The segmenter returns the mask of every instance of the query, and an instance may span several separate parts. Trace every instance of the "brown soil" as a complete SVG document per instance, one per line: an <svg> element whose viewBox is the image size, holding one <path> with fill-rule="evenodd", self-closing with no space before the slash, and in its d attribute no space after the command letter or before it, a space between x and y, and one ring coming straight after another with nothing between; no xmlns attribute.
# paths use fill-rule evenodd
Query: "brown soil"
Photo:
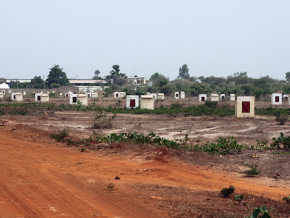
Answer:
<svg viewBox="0 0 290 218"><path fill-rule="evenodd" d="M79 147L69 147L61 143L57 143L49 137L51 131L64 128L70 128L70 136L80 138L86 138L98 129L91 129L93 113L83 112L57 112L57 114L37 116L1 116L0 167L0 217L58 217L62 216L77 217L236 217L249 216L255 207L266 205L268 209L272 208L271 215L275 217L290 217L290 206L282 202L282 198L290 194L290 183L289 154L274 154L270 151L245 151L241 153L224 156L214 155L198 152L190 152L161 148L157 148L145 145L134 145L119 143L106 144L100 143L82 153ZM167 138L183 138L187 133L192 143L214 141L219 137L235 136L239 143L256 144L256 139L270 143L273 136L277 137L281 131L289 135L289 124L279 126L272 117L259 117L249 120L238 120L233 117L224 118L210 117L170 117L163 115L118 115L112 122L113 129L103 129L99 134L127 132L135 131L146 134L151 130L157 134ZM256 164L261 171L261 175L253 178L246 177L240 172L246 169L245 164ZM230 198L222 198L219 193L221 189L232 185L236 188L235 192ZM244 194L245 198L240 204L234 199L235 194Z"/></svg>

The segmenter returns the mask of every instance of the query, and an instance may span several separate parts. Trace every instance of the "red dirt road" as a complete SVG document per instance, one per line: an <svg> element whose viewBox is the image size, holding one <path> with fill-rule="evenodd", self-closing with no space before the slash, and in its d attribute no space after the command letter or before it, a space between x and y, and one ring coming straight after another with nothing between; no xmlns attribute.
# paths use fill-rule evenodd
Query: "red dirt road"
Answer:
<svg viewBox="0 0 290 218"><path fill-rule="evenodd" d="M194 191L196 190L219 191L224 187L234 184L236 191L265 197L279 201L290 192L290 187L269 187L268 183L263 182L263 178L255 179L242 178L240 174L231 174L224 172L213 171L204 167L185 164L178 161L169 160L165 162L153 160L148 161L126 158L116 155L102 156L96 152L80 152L77 148L57 147L50 144L27 141L16 139L12 136L17 134L17 130L11 131L1 126L0 139L0 217L28 217L58 217L62 216L77 217L169 217L168 211L159 208L153 204L148 203L148 199L139 196L137 191L130 188L137 184L170 186L175 187L186 187ZM110 182L116 186L111 191L107 187ZM120 180L115 180L116 176L120 176Z"/></svg>

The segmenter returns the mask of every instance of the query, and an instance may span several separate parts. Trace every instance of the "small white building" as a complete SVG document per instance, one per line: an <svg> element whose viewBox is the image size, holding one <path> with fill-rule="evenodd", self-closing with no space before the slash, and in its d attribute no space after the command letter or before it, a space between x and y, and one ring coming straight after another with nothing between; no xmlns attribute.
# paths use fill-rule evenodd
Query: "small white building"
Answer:
<svg viewBox="0 0 290 218"><path fill-rule="evenodd" d="M0 93L0 99L3 99L4 97L3 93L1 91Z"/></svg>
<svg viewBox="0 0 290 218"><path fill-rule="evenodd" d="M230 94L230 101L235 101L235 94Z"/></svg>
<svg viewBox="0 0 290 218"><path fill-rule="evenodd" d="M83 106L87 106L88 104L88 99L87 94L78 94L77 97L77 101L81 101L80 102Z"/></svg>
<svg viewBox="0 0 290 218"><path fill-rule="evenodd" d="M272 98L272 105L282 105L282 93L273 93L272 96L271 100Z"/></svg>
<svg viewBox="0 0 290 218"><path fill-rule="evenodd" d="M126 92L120 92L120 97L122 98L126 97Z"/></svg>
<svg viewBox="0 0 290 218"><path fill-rule="evenodd" d="M139 107L139 96L137 95L128 95L127 98L126 104L126 108L131 109L131 108L135 108Z"/></svg>
<svg viewBox="0 0 290 218"><path fill-rule="evenodd" d="M98 98L98 92L93 92L92 94L92 98Z"/></svg>
<svg viewBox="0 0 290 218"><path fill-rule="evenodd" d="M5 90L2 90L1 92L4 96L6 92L5 91Z"/></svg>
<svg viewBox="0 0 290 218"><path fill-rule="evenodd" d="M72 94L68 97L70 97L70 104L77 104L78 99L78 95L76 94Z"/></svg>
<svg viewBox="0 0 290 218"><path fill-rule="evenodd" d="M225 94L220 94L220 101L225 101L226 99Z"/></svg>
<svg viewBox="0 0 290 218"><path fill-rule="evenodd" d="M210 101L219 101L219 95L217 94L211 94L210 97Z"/></svg>
<svg viewBox="0 0 290 218"><path fill-rule="evenodd" d="M288 94L284 94L283 97L283 99L288 100L289 96Z"/></svg>
<svg viewBox="0 0 290 218"><path fill-rule="evenodd" d="M155 101L153 96L149 95L141 95L140 98L140 107L141 109L145 109L154 110L154 103Z"/></svg>
<svg viewBox="0 0 290 218"><path fill-rule="evenodd" d="M237 118L254 118L255 110L254 112L255 104L255 97L253 96L238 96L236 102L235 110L235 114Z"/></svg>
<svg viewBox="0 0 290 218"><path fill-rule="evenodd" d="M157 95L158 94L154 93L149 94L154 97L155 100L157 100Z"/></svg>
<svg viewBox="0 0 290 218"><path fill-rule="evenodd" d="M175 92L174 94L174 98L177 99L181 98L180 97L179 92Z"/></svg>
<svg viewBox="0 0 290 218"><path fill-rule="evenodd" d="M120 98L121 97L120 92L114 92L113 95L114 98Z"/></svg>
<svg viewBox="0 0 290 218"><path fill-rule="evenodd" d="M15 95L15 100L18 102L22 102L23 100L23 93L21 92L16 92Z"/></svg>
<svg viewBox="0 0 290 218"><path fill-rule="evenodd" d="M0 84L0 89L10 89L9 85L8 84L3 82L4 83Z"/></svg>
<svg viewBox="0 0 290 218"><path fill-rule="evenodd" d="M207 94L199 94L199 102L207 101Z"/></svg>
<svg viewBox="0 0 290 218"><path fill-rule="evenodd" d="M185 93L186 92L182 91L180 93L180 98L183 99L185 98Z"/></svg>
<svg viewBox="0 0 290 218"><path fill-rule="evenodd" d="M35 93L35 101L38 102L36 101L41 101L41 95L43 94L39 93Z"/></svg>
<svg viewBox="0 0 290 218"><path fill-rule="evenodd" d="M69 91L70 92L65 93L65 97L70 97L71 94L72 96L73 92Z"/></svg>
<svg viewBox="0 0 290 218"><path fill-rule="evenodd" d="M165 96L164 98L164 93L158 93L157 95L157 99L160 100L164 100Z"/></svg>
<svg viewBox="0 0 290 218"><path fill-rule="evenodd" d="M11 93L11 99L12 101L16 101L16 93L12 92L14 93Z"/></svg>
<svg viewBox="0 0 290 218"><path fill-rule="evenodd" d="M41 102L49 102L49 94L42 94L41 97Z"/></svg>

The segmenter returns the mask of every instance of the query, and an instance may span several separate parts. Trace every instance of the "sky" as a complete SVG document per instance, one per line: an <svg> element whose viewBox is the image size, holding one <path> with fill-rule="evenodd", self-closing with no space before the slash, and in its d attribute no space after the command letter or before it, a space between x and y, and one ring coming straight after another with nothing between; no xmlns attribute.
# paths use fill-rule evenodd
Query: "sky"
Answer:
<svg viewBox="0 0 290 218"><path fill-rule="evenodd" d="M31 79L36 76L40 76L46 79L50 69L55 65L59 65L70 79L91 79L97 69L101 72L100 76L109 75L113 65L119 65L121 72L129 76L144 76L148 79L157 71L173 80L177 78L180 67L184 64L188 65L190 75L195 77L204 76L226 77L238 72L247 72L249 77L258 78L268 75L272 78L284 80L286 72L290 72L290 0L153 0L27 0L0 0L0 76L9 79Z"/></svg>

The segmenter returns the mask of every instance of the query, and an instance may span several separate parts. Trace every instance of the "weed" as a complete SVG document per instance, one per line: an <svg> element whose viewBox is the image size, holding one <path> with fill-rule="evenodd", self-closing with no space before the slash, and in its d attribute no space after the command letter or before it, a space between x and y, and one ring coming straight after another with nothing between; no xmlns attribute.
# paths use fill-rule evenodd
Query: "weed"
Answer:
<svg viewBox="0 0 290 218"><path fill-rule="evenodd" d="M277 138L274 137L272 140L273 140L273 144L272 142L271 145L270 145L272 149L281 149L281 146L279 145L283 145L283 148L286 149L290 149L290 136L286 137L284 135L281 131L280 133L280 136Z"/></svg>
<svg viewBox="0 0 290 218"><path fill-rule="evenodd" d="M285 125L285 123L288 119L288 115L284 114L278 114L276 118L276 119L279 123L281 125Z"/></svg>
<svg viewBox="0 0 290 218"><path fill-rule="evenodd" d="M269 214L268 209L267 211L266 206L262 207L258 206L260 207L254 209L252 215L251 213L251 218L259 218L257 217L266 218L270 218L271 216Z"/></svg>
<svg viewBox="0 0 290 218"><path fill-rule="evenodd" d="M103 112L102 110L98 110L94 115L93 120L93 124L92 128L95 129L99 129L112 128L113 126L113 125L112 121L114 116L111 118L107 118L107 117Z"/></svg>
<svg viewBox="0 0 290 218"><path fill-rule="evenodd" d="M107 187L109 190L113 190L115 186L113 183L109 183Z"/></svg>
<svg viewBox="0 0 290 218"><path fill-rule="evenodd" d="M257 168L257 166L253 165L247 165L250 169L249 170L245 170L243 173L250 177L252 177L256 175L259 175L260 173L260 172Z"/></svg>
<svg viewBox="0 0 290 218"><path fill-rule="evenodd" d="M287 204L290 204L290 193L288 197L285 197L281 200L286 201Z"/></svg>
<svg viewBox="0 0 290 218"><path fill-rule="evenodd" d="M62 129L64 130L60 130L58 129L51 134L50 137L57 140L59 142L65 142L65 137L67 137L69 132L69 129L67 128Z"/></svg>
<svg viewBox="0 0 290 218"><path fill-rule="evenodd" d="M239 202L240 204L241 202L244 198L244 195L235 195L235 200Z"/></svg>
<svg viewBox="0 0 290 218"><path fill-rule="evenodd" d="M85 152L87 150L85 148L81 148L80 150L79 148L80 152Z"/></svg>
<svg viewBox="0 0 290 218"><path fill-rule="evenodd" d="M224 198L230 196L233 192L234 194L235 188L234 186L233 186L228 187L230 188L223 188L220 193Z"/></svg>

